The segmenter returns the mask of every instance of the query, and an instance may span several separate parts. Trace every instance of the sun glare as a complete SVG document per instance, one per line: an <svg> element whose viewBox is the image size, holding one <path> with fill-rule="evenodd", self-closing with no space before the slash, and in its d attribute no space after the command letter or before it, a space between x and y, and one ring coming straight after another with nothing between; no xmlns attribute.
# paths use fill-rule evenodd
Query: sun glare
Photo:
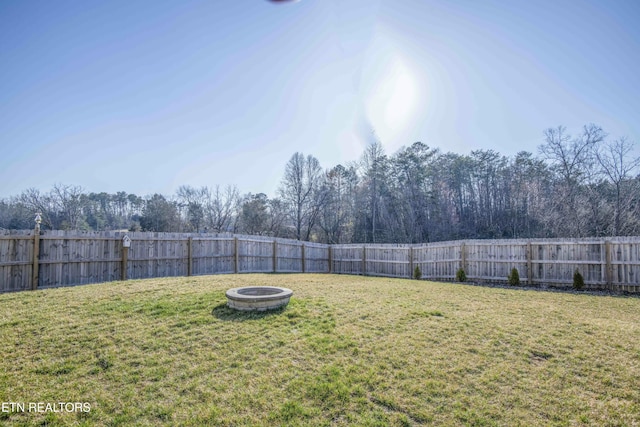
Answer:
<svg viewBox="0 0 640 427"><path fill-rule="evenodd" d="M401 57L395 54L391 59L380 67L371 82L366 99L366 109L369 120L380 137L384 145L391 150L395 150L401 136L411 124L418 102L418 85L415 77L406 63Z"/></svg>
<svg viewBox="0 0 640 427"><path fill-rule="evenodd" d="M389 127L405 125L414 109L416 101L415 84L413 79L408 69L399 59L394 65L390 73L388 85L389 96L387 104L384 107L384 124Z"/></svg>

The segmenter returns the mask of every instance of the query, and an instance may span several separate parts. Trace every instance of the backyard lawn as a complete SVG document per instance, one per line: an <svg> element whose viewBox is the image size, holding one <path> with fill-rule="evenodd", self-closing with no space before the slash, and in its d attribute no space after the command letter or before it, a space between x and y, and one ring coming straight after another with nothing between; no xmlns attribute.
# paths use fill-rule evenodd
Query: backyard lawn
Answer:
<svg viewBox="0 0 640 427"><path fill-rule="evenodd" d="M319 274L244 274L138 280L0 295L0 425L84 425L88 426L171 425L203 426L320 425L493 425L507 426L558 425L640 425L640 298L546 292L397 279ZM226 307L226 289L250 285L284 286L295 292L286 309L259 314L236 312Z"/></svg>

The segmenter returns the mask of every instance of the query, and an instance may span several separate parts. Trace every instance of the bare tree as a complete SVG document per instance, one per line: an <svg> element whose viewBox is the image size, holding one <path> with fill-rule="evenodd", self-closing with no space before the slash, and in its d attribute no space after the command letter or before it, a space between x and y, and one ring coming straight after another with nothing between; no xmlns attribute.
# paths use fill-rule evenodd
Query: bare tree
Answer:
<svg viewBox="0 0 640 427"><path fill-rule="evenodd" d="M10 198L12 199L4 200L0 200L0 229L29 229L33 227L35 216L31 210L27 209L27 207L15 197Z"/></svg>
<svg viewBox="0 0 640 427"><path fill-rule="evenodd" d="M185 224L187 231L200 231L204 226L205 208L210 197L210 190L206 187L196 188L183 185L178 188L177 193L178 205L180 208L186 224Z"/></svg>
<svg viewBox="0 0 640 427"><path fill-rule="evenodd" d="M323 197L319 194L322 181L322 170L318 160L310 155L306 157L301 153L295 153L290 159L285 168L285 174L279 190L280 196L289 208L289 217L292 221L296 240L308 240L312 229L316 222Z"/></svg>
<svg viewBox="0 0 640 427"><path fill-rule="evenodd" d="M640 157L633 156L633 144L624 137L607 144L603 130L596 125L587 125L572 137L563 126L545 130L538 158L524 151L509 159L491 150L476 150L467 155L440 153L418 142L388 157L375 134L358 162L344 167L339 165L324 172L316 157L295 153L287 163L277 197L270 198L263 194L245 196L241 201L236 187L180 187L172 200L158 194L144 198L126 192L85 194L80 187L58 184L47 192L30 189L15 197L0 201L0 228L31 226L36 212L42 212L43 227L52 229L75 228L107 229L124 228L163 231L194 231L243 232L334 243L365 242L417 242L472 238L535 237L568 237L640 234Z"/></svg>
<svg viewBox="0 0 640 427"><path fill-rule="evenodd" d="M268 209L269 215L268 234L277 237L286 237L287 235L286 227L287 207L285 203L280 198L273 198L268 200Z"/></svg>
<svg viewBox="0 0 640 427"><path fill-rule="evenodd" d="M427 145L420 142L415 142L411 146L402 148L391 158L394 192L399 196L399 229L395 233L402 234L402 241L415 243L429 241L431 224L430 213L432 207L430 202L432 182L431 163L433 158L437 155L437 151L429 149Z"/></svg>
<svg viewBox="0 0 640 427"><path fill-rule="evenodd" d="M638 169L640 165L640 157L631 157L634 146L625 136L611 143L606 144L595 151L596 158L606 179L614 186L615 193L614 200L614 217L612 234L616 236L630 231L627 223L632 222L633 216L628 215L631 211L632 203L637 196L638 187L637 182L631 179L633 175Z"/></svg>
<svg viewBox="0 0 640 427"><path fill-rule="evenodd" d="M338 165L325 173L326 199L320 212L318 223L324 234L325 241L329 243L348 243L352 237L355 213L355 208L354 203L357 184L357 174L354 166L346 168L342 165Z"/></svg>
<svg viewBox="0 0 640 427"><path fill-rule="evenodd" d="M238 187L229 185L223 189L217 184L214 189L209 194L206 209L206 221L213 230L217 232L223 232L236 231L238 212L240 204L240 197Z"/></svg>
<svg viewBox="0 0 640 427"><path fill-rule="evenodd" d="M581 191L587 180L589 171L593 169L593 161L592 154L595 146L602 141L606 135L600 127L592 124L583 127L582 135L574 138L566 132L566 128L562 126L545 130L545 143L539 147L539 151L545 159L551 162L551 167L560 180L555 199L555 209L560 212L564 220L563 229L559 230L559 234L575 236L583 236L588 227L586 219L585 208L580 201Z"/></svg>
<svg viewBox="0 0 640 427"><path fill-rule="evenodd" d="M56 229L60 229L60 221L53 200L49 194L41 193L38 189L30 188L21 193L18 199L30 213L31 216L35 216L36 213L41 213L43 228Z"/></svg>
<svg viewBox="0 0 640 427"><path fill-rule="evenodd" d="M70 229L74 230L79 229L81 224L84 220L82 213L83 209L83 200L82 196L84 192L83 188L79 186L75 186L59 184L55 184L51 192L51 195L57 210L62 219L61 224L61 229Z"/></svg>
<svg viewBox="0 0 640 427"><path fill-rule="evenodd" d="M511 162L510 183L510 192L511 200L509 208L509 220L511 231L511 236L515 238L524 236L529 237L540 237L545 236L550 227L541 225L546 222L553 223L558 221L557 214L547 209L546 203L551 180L549 168L542 160L534 158L531 152L519 152Z"/></svg>
<svg viewBox="0 0 640 427"><path fill-rule="evenodd" d="M364 241L373 243L385 239L381 235L384 231L384 218L388 212L387 205L385 198L388 194L388 186L389 182L388 177L390 165L389 160L385 153L382 144L377 140L367 146L361 158L360 165L362 178L361 185L362 208L367 209L359 219L360 224L359 228L364 230Z"/></svg>

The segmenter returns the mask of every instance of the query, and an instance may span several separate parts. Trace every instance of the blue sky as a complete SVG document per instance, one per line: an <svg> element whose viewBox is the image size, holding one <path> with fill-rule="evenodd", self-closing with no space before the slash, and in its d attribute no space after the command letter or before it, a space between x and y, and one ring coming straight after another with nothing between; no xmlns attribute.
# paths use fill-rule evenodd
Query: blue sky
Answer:
<svg viewBox="0 0 640 427"><path fill-rule="evenodd" d="M287 161L296 151L315 155L326 168L358 159L374 128L388 153L419 140L438 149L464 154L476 149L493 149L510 156L522 150L536 152L545 128L564 125L574 134L587 123L599 124L614 138L625 136L640 144L640 1L515 1L307 0L277 5L264 0L150 1L108 1L104 2L4 0L0 6L0 197L15 195L32 186L47 191L55 183L80 185L90 192L174 193L180 185L205 186L236 184L242 192L275 194Z"/></svg>

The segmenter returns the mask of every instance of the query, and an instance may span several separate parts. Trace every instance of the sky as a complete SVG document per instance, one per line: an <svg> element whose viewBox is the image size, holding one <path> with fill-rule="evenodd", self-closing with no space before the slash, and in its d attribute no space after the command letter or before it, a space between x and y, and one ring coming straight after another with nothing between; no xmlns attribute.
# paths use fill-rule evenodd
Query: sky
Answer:
<svg viewBox="0 0 640 427"><path fill-rule="evenodd" d="M388 155L418 140L443 152L467 154L476 149L494 150L509 157L523 150L536 154L546 128L564 125L570 134L578 134L584 124L596 123L614 139L624 136L640 145L640 2L635 1L363 0L304 0L276 4L265 0L84 1L48 0L3 0L0 4L0 198L17 195L29 187L47 191L55 184L78 185L88 192L127 192L143 196L158 193L170 196L183 184L195 187L236 185L241 193L276 195L287 162L295 152L314 155L325 169L358 160L367 144L378 138Z"/></svg>

